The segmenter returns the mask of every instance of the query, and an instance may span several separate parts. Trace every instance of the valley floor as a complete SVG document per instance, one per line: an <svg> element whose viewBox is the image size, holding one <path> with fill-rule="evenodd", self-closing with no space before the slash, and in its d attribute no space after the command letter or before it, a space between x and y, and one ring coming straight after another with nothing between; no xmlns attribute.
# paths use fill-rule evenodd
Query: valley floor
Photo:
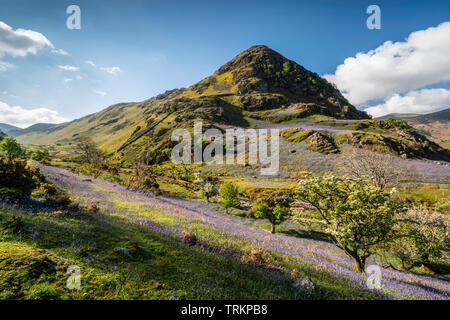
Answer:
<svg viewBox="0 0 450 320"><path fill-rule="evenodd" d="M269 233L247 225L244 218L227 215L214 211L214 205L199 201L155 196L127 190L124 186L77 174L58 168L39 165L48 180L66 191L75 202L89 206L95 204L101 208L97 213L84 213L74 216L56 216L48 209L20 208L16 206L4 204L0 208L0 213L7 215L14 211L27 221L27 233L35 236L16 236L0 233L0 253L16 257L23 253L44 250L49 257L57 255L62 265L77 264L81 269L83 282L81 290L67 291L64 280L69 276L63 272L56 276L41 276L37 282L49 286L57 298L88 299L450 299L450 283L447 279L382 269L381 290L368 290L364 276L354 272L351 260L329 242ZM10 298L19 293L25 298L32 298L37 289L35 284L23 284L24 288L7 288L8 274L0 269L0 292L9 290ZM129 247L131 242L139 254L132 257L118 256L114 249L118 247ZM189 246L182 243L182 231L192 231L198 238L197 245ZM258 264L248 263L248 258L255 249L263 249L265 262ZM301 280L308 278L308 284ZM4 292L2 298L9 297ZM49 298L45 295L37 298Z"/></svg>

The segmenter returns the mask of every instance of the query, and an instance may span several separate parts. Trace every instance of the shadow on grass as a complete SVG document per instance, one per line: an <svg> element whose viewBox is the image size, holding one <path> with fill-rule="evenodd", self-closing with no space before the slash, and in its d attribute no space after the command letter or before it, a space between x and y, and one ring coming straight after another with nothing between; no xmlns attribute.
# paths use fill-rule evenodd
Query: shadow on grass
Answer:
<svg viewBox="0 0 450 320"><path fill-rule="evenodd" d="M294 237L319 241L330 243L332 244L333 243L331 239L326 235L322 233L313 231L309 231L297 229L283 229L278 231L278 233L283 234Z"/></svg>

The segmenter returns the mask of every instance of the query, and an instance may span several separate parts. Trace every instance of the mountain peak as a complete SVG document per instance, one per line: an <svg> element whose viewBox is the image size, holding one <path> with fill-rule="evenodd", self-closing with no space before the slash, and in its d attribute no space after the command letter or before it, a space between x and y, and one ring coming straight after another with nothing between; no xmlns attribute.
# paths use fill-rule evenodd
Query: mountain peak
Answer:
<svg viewBox="0 0 450 320"><path fill-rule="evenodd" d="M295 62L286 58L279 53L264 45L255 45L242 52L221 67L211 76L188 88L184 96L197 97L213 95L228 96L228 102L241 107L246 110L253 111L285 107L297 104L303 108L307 103L305 115L318 113L339 118L348 118L352 119L369 118L367 114L358 110L347 101L337 88L321 77L316 73L312 72Z"/></svg>
<svg viewBox="0 0 450 320"><path fill-rule="evenodd" d="M255 45L253 46L237 55L237 56L221 67L215 74L221 74L229 71L239 67L252 65L257 64L261 64L267 61L276 62L284 62L288 60L282 56L282 55L268 47L264 45Z"/></svg>

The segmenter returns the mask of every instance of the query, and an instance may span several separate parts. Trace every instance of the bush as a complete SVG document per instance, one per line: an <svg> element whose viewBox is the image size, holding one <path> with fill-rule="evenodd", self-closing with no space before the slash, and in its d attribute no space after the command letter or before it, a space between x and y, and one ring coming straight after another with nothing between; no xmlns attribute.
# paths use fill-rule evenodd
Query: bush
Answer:
<svg viewBox="0 0 450 320"><path fill-rule="evenodd" d="M71 204L72 202L69 196L60 195L55 198L55 201L59 204L63 206L67 206Z"/></svg>
<svg viewBox="0 0 450 320"><path fill-rule="evenodd" d="M159 184L157 182L155 175L149 171L139 166L135 166L133 173L130 176L127 184L127 188L130 189L144 191L153 191L156 195L160 194L159 188Z"/></svg>
<svg viewBox="0 0 450 320"><path fill-rule="evenodd" d="M241 257L240 261L245 264L250 264L258 266L265 265L268 258L268 256L267 252L260 248L255 248L257 249L252 249L250 253L246 254Z"/></svg>
<svg viewBox="0 0 450 320"><path fill-rule="evenodd" d="M95 204L91 204L93 205L90 205L87 209L88 212L92 213L96 213L100 211L100 207L99 207Z"/></svg>
<svg viewBox="0 0 450 320"><path fill-rule="evenodd" d="M39 162L43 161L44 159L48 159L50 156L49 151L47 149L43 149L35 152L31 155L31 159L32 159Z"/></svg>
<svg viewBox="0 0 450 320"><path fill-rule="evenodd" d="M188 231L183 231L182 236L182 243L186 244L187 245L191 246L195 245L198 241L198 239L196 235L192 232Z"/></svg>
<svg viewBox="0 0 450 320"><path fill-rule="evenodd" d="M57 189L53 184L47 183L41 183L40 188L40 189L44 194L46 197L53 196L57 195L58 194L58 190Z"/></svg>
<svg viewBox="0 0 450 320"><path fill-rule="evenodd" d="M220 190L220 195L223 200L223 203L226 208L233 207L238 207L239 205L239 198L238 200L239 191L238 187L233 184L230 182L225 182L222 186Z"/></svg>
<svg viewBox="0 0 450 320"><path fill-rule="evenodd" d="M0 150L4 151L8 156L15 157L20 157L24 156L24 152L22 148L18 142L12 137L6 137L1 141L0 146Z"/></svg>
<svg viewBox="0 0 450 320"><path fill-rule="evenodd" d="M8 188L0 188L0 199L5 200L14 201L21 198L22 197L22 193L20 190Z"/></svg>
<svg viewBox="0 0 450 320"><path fill-rule="evenodd" d="M97 178L102 174L102 170L99 166L98 164L90 163L83 163L80 167L80 171L86 174L95 178Z"/></svg>
<svg viewBox="0 0 450 320"><path fill-rule="evenodd" d="M0 187L8 188L13 189L20 190L24 196L30 195L32 190L37 186L37 182L43 179L41 173L40 175L39 169L27 167L26 161L16 160L11 157L6 157L0 156Z"/></svg>
<svg viewBox="0 0 450 320"><path fill-rule="evenodd" d="M388 126L392 126L401 129L410 129L411 127L407 121L405 120L399 120L391 118L387 118L389 119L384 120L384 123L388 125Z"/></svg>
<svg viewBox="0 0 450 320"><path fill-rule="evenodd" d="M16 216L12 216L5 219L1 222L1 227L9 232L13 234L16 234L21 233L25 231L26 226L22 218Z"/></svg>
<svg viewBox="0 0 450 320"><path fill-rule="evenodd" d="M32 287L28 292L28 296L27 298L31 300L56 300L60 298L60 294L59 294L57 289L48 285L49 284L42 283L41 284L37 284Z"/></svg>

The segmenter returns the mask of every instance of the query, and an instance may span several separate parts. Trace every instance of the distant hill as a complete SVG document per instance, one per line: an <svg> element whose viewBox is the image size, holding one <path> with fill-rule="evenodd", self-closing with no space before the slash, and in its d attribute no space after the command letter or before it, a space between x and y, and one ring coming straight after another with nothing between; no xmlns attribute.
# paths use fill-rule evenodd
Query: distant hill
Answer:
<svg viewBox="0 0 450 320"><path fill-rule="evenodd" d="M416 129L420 132L431 137L444 144L444 145L448 145L446 142L450 141L450 108L447 109L431 113L420 115L422 114L401 114L395 113L376 118L376 119L383 120L389 118L402 119L406 120Z"/></svg>
<svg viewBox="0 0 450 320"><path fill-rule="evenodd" d="M21 130L21 128L11 125L2 123L0 123L0 124L0 130L4 132L4 133L8 133L13 130Z"/></svg>
<svg viewBox="0 0 450 320"><path fill-rule="evenodd" d="M415 117L408 120L414 128L422 131L426 134L436 139L444 141L450 141L450 107L444 110Z"/></svg>
<svg viewBox="0 0 450 320"><path fill-rule="evenodd" d="M46 144L71 142L82 136L89 136L105 150L122 158L130 159L138 157L145 162L159 161L162 155L161 151L173 145L169 138L174 128L192 128L194 120L203 120L204 126L214 127L225 125L248 126L244 111L249 112L274 109L296 109L300 118L316 114L342 119L366 119L370 117L364 112L358 110L345 99L338 89L315 73L284 57L270 48L261 45L249 48L218 69L214 74L187 88L171 90L147 100L136 103L123 103L114 105L99 112L71 122L21 134L16 137L21 143Z"/></svg>
<svg viewBox="0 0 450 320"><path fill-rule="evenodd" d="M416 116L409 120L413 123L424 123L437 122L435 121L442 122L450 121L450 108L447 108L447 109L431 113Z"/></svg>
<svg viewBox="0 0 450 320"><path fill-rule="evenodd" d="M378 117L377 117L374 119L381 120L385 120L389 118L397 119L401 120L402 119L408 120L415 117L420 116L420 114L399 113L398 113L393 113Z"/></svg>
<svg viewBox="0 0 450 320"><path fill-rule="evenodd" d="M23 129L19 128L8 131L8 135L15 137L20 136L18 135L23 135L35 132L43 131L53 127L57 125L56 124L44 123L37 123L39 124L35 124Z"/></svg>

